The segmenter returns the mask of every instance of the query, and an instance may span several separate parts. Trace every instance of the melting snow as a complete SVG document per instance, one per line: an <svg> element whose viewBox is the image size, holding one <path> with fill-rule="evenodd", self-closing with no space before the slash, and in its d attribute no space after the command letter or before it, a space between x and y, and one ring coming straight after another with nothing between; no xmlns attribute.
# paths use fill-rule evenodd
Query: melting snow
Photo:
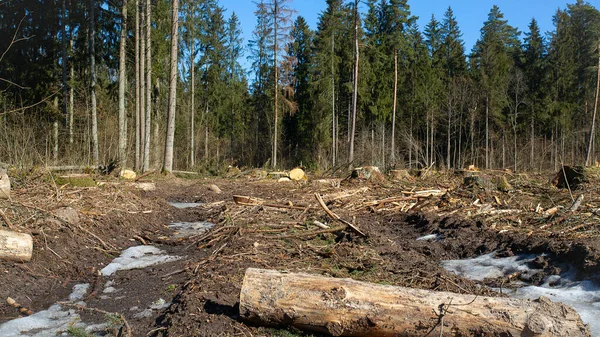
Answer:
<svg viewBox="0 0 600 337"><path fill-rule="evenodd" d="M540 286L525 286L512 291L503 288L503 291L514 297L521 298L537 299L541 296L545 296L556 302L562 302L575 308L585 323L589 324L592 336L600 337L600 322L598 318L600 314L600 285L588 280L580 281L574 281L574 272L570 271L564 274L548 276ZM496 258L494 253L472 259L443 261L442 265L448 270L466 278L480 281L486 278L492 278L503 277L518 271L524 274L532 274L541 271L527 267L527 263L534 259L536 255L526 255L500 258Z"/></svg>
<svg viewBox="0 0 600 337"><path fill-rule="evenodd" d="M193 208L202 205L202 203L195 203L177 202L168 202L170 205L175 207L179 209Z"/></svg>
<svg viewBox="0 0 600 337"><path fill-rule="evenodd" d="M75 310L71 309L65 310L58 303L46 310L38 312L26 317L19 318L0 324L0 336L5 337L53 337L66 335L66 330L72 325L76 327L85 327L85 324L79 322L80 317ZM73 291L69 297L70 301L79 301L84 297L90 284L79 284L74 286Z"/></svg>
<svg viewBox="0 0 600 337"><path fill-rule="evenodd" d="M171 256L165 254L167 253L155 247L145 245L143 246L139 246L131 247L123 251L119 257L115 259L111 263L101 270L101 274L104 276L109 276L120 270L126 270L146 268L147 267L158 264L175 261L181 259L181 257Z"/></svg>
<svg viewBox="0 0 600 337"><path fill-rule="evenodd" d="M193 236L202 234L210 229L216 225L210 222L204 221L199 222L183 222L171 223L167 226L177 232L174 236L176 238L180 238Z"/></svg>
<svg viewBox="0 0 600 337"><path fill-rule="evenodd" d="M415 240L420 241L428 241L432 240L433 241L437 241L441 239L442 237L442 235L436 234L430 234L428 235L427 235L420 237Z"/></svg>

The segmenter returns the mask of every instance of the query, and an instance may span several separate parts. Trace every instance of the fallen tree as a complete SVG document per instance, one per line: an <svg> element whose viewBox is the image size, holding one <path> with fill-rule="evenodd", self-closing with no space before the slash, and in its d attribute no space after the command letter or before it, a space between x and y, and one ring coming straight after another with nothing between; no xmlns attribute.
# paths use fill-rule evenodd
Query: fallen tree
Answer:
<svg viewBox="0 0 600 337"><path fill-rule="evenodd" d="M588 328L584 325L576 311L570 307L559 303L554 303L544 297L534 300L487 297L432 291L365 283L349 279L339 279L307 274L283 273L275 271L249 268L245 274L240 297L240 316L248 321L271 326L292 326L299 329L339 336L488 336L591 336Z"/></svg>

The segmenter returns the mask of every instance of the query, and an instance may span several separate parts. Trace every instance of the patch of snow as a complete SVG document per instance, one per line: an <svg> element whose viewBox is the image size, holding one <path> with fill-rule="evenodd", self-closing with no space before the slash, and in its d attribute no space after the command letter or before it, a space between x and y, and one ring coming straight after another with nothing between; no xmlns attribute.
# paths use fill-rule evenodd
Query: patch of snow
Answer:
<svg viewBox="0 0 600 337"><path fill-rule="evenodd" d="M145 309L145 310L140 312L133 315L133 317L139 319L152 317L153 315L153 310L151 309Z"/></svg>
<svg viewBox="0 0 600 337"><path fill-rule="evenodd" d="M73 302L83 300L89 288L89 284L78 284L73 287L73 291L69 296L69 300Z"/></svg>
<svg viewBox="0 0 600 337"><path fill-rule="evenodd" d="M429 240L436 241L441 240L442 236L443 235L437 234L431 234L427 235L420 237L415 240L420 241L431 241Z"/></svg>
<svg viewBox="0 0 600 337"><path fill-rule="evenodd" d="M19 318L0 324L0 336L5 337L55 337L60 333L67 330L71 325L78 327L85 327L86 325L80 321L80 316L75 310L71 309L65 310L60 304L55 304L46 310L40 311L28 316ZM74 302L83 299L90 284L78 284L73 287L73 291L68 298Z"/></svg>
<svg viewBox="0 0 600 337"><path fill-rule="evenodd" d="M109 276L120 270L126 270L146 268L153 265L175 261L181 259L181 257L171 256L167 255L164 251L152 246L145 245L141 246L131 247L123 251L119 257L115 259L111 263L101 270L101 274L104 276Z"/></svg>
<svg viewBox="0 0 600 337"><path fill-rule="evenodd" d="M575 281L575 273L572 269L560 275L552 275L545 278L540 286L527 285L513 290L504 288L503 292L517 298L537 299L541 296L549 297L553 302L560 302L571 306L577 310L585 324L589 324L592 337L600 337L600 300L600 285L589 280ZM523 274L532 274L541 271L529 268L527 264L534 259L536 255L527 255L499 258L495 258L495 254L491 253L472 259L443 261L442 265L448 270L466 278L480 281L487 277L490 278L505 277L517 271Z"/></svg>
<svg viewBox="0 0 600 337"><path fill-rule="evenodd" d="M171 223L167 226L171 229L177 232L174 237L179 238L188 237L202 234L215 226L215 224L210 222L204 221L199 222L181 222Z"/></svg>
<svg viewBox="0 0 600 337"><path fill-rule="evenodd" d="M201 203L195 203L177 202L166 202L170 205L179 209L195 208L203 204Z"/></svg>
<svg viewBox="0 0 600 337"><path fill-rule="evenodd" d="M170 303L161 298L160 297L157 301L153 302L150 308L155 310L159 310L167 308L170 306Z"/></svg>
<svg viewBox="0 0 600 337"><path fill-rule="evenodd" d="M103 290L103 293L107 294L114 293L118 291L117 289L111 286L112 287L108 287Z"/></svg>
<svg viewBox="0 0 600 337"><path fill-rule="evenodd" d="M463 277L473 280L482 281L486 278L495 278L507 276L515 272L520 272L526 274L532 271L526 264L535 259L536 255L524 255L501 258L495 258L495 253L491 253L471 259L442 261L442 265L445 269Z"/></svg>

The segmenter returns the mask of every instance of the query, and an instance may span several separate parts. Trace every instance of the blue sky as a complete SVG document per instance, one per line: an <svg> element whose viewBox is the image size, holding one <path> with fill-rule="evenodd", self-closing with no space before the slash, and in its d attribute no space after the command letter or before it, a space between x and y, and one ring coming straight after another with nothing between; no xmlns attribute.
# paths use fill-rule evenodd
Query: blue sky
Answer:
<svg viewBox="0 0 600 337"><path fill-rule="evenodd" d="M558 8L566 8L567 4L576 2L576 0L482 0L408 0L412 14L419 17L418 23L421 30L429 21L433 13L440 21L448 6L452 7L462 32L466 50L468 54L480 35L480 30L490 10L494 4L498 5L510 24L516 27L522 32L526 32L531 18L535 17L542 31L545 32L553 30L552 17ZM226 16L230 15L231 11L235 11L241 22L245 44L250 38L256 22L254 15L255 5L252 0L220 0L220 4L227 9ZM325 0L296 0L290 5L297 11L297 15L303 15L312 29L316 29L317 24L320 13L325 9ZM600 10L600 0L587 0L591 4ZM366 10L364 3L361 10ZM244 58L242 64L246 63Z"/></svg>

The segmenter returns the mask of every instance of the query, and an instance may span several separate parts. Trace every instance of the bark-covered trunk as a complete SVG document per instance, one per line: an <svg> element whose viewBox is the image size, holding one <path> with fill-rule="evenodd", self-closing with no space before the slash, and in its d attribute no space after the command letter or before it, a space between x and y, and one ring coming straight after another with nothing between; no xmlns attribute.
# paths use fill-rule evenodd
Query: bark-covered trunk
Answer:
<svg viewBox="0 0 600 337"><path fill-rule="evenodd" d="M118 121L119 127L118 152L118 159L120 164L124 167L126 166L126 162L127 156L126 151L127 137L126 122L125 99L126 75L126 51L127 29L127 0L123 0L122 4L121 17L122 21L120 38L119 59L119 91L118 95L119 105Z"/></svg>
<svg viewBox="0 0 600 337"><path fill-rule="evenodd" d="M278 8L278 2L273 0L274 10L273 9L274 16L273 20L274 30L273 38L274 46L273 50L274 52L274 57L273 61L274 73L275 78L274 81L274 132L273 137L272 160L272 167L275 168L277 167L277 158L278 136L278 83L279 79L278 72L279 69L278 64L278 22L277 18Z"/></svg>
<svg viewBox="0 0 600 337"><path fill-rule="evenodd" d="M592 157L593 157L592 150L595 139L595 126L597 113L598 103L598 97L600 93L600 43L597 48L599 53L598 63L597 84L596 93L592 123L588 148L585 165L587 166L591 165Z"/></svg>
<svg viewBox="0 0 600 337"><path fill-rule="evenodd" d="M356 127L357 102L358 88L358 81L359 59L358 25L359 23L358 17L359 13L358 10L358 6L359 0L355 0L354 9L355 20L354 25L355 23L355 54L354 75L353 96L352 125L350 135L349 161L351 164L354 160L354 146Z"/></svg>
<svg viewBox="0 0 600 337"><path fill-rule="evenodd" d="M151 51L151 29L152 25L151 18L151 0L146 0L146 43L145 45L146 49L145 53L146 61L146 78L145 82L146 88L146 92L145 96L146 100L145 109L146 109L145 116L144 154L143 171L148 171L150 167L150 155L151 133L151 128L152 106L151 102L152 98L152 85L151 76L152 72Z"/></svg>
<svg viewBox="0 0 600 337"><path fill-rule="evenodd" d="M171 44L170 74L169 87L169 99L167 121L167 129L165 145L164 160L163 171L170 173L173 168L173 153L175 128L176 100L177 78L178 37L178 0L173 0L172 7L172 21Z"/></svg>
<svg viewBox="0 0 600 337"><path fill-rule="evenodd" d="M139 169L143 170L145 153L144 152L145 140L146 136L145 125L145 116L146 108L145 110L146 98L145 100L146 90L145 76L146 68L146 59L145 55L146 45L146 27L145 23L146 19L145 12L145 4L144 0L141 1L139 9L140 11L140 43L139 58L140 62L139 67L139 79L140 101L139 119L140 141L140 156Z"/></svg>
<svg viewBox="0 0 600 337"><path fill-rule="evenodd" d="M394 81L393 104L392 118L391 149L391 160L390 164L393 165L395 161L395 130L396 120L397 98L397 93L398 71L398 63L397 50L394 50Z"/></svg>
<svg viewBox="0 0 600 337"><path fill-rule="evenodd" d="M559 303L554 303L544 297L535 300L489 297L423 290L361 282L349 279L341 279L305 274L288 273L250 268L246 272L242 286L239 305L241 318L256 323L272 326L291 326L301 329L336 336L492 336L544 336L548 337L571 336L591 336L575 309Z"/></svg>
<svg viewBox="0 0 600 337"><path fill-rule="evenodd" d="M94 0L89 0L89 46L90 68L90 79L91 101L91 135L92 157L92 162L95 167L99 164L99 153L98 134L97 113L96 90L96 80L95 57L95 29Z"/></svg>
<svg viewBox="0 0 600 337"><path fill-rule="evenodd" d="M69 85L69 97L68 120L68 124L69 144L73 144L74 142L73 128L74 120L74 90L73 85ZM70 64L70 80L73 81L74 79L74 65L72 61ZM70 40L70 50L73 51L73 35L71 31Z"/></svg>
<svg viewBox="0 0 600 337"><path fill-rule="evenodd" d="M140 120L141 116L140 111L141 107L140 78L140 13L139 0L135 0L135 153L134 164L137 171L141 170L141 131Z"/></svg>
<svg viewBox="0 0 600 337"><path fill-rule="evenodd" d="M191 78L190 77L191 84L191 93L190 122L190 165L192 168L195 164L195 126L194 128L195 120L195 54L193 50L193 44L194 38L192 33L190 44L190 50L192 51L190 55L190 66Z"/></svg>

